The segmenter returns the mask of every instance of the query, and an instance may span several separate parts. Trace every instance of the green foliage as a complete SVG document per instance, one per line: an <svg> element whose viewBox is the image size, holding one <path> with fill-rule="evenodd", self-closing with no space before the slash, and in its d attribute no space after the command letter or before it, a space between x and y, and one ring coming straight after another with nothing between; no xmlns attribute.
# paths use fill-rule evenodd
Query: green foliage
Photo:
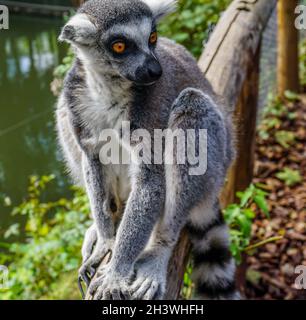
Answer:
<svg viewBox="0 0 306 320"><path fill-rule="evenodd" d="M289 101L290 101L294 102L299 101L299 95L296 93L289 90L286 90L284 93L285 98Z"/></svg>
<svg viewBox="0 0 306 320"><path fill-rule="evenodd" d="M233 255L237 263L241 263L241 254L246 248L250 244L251 234L251 229L253 221L256 215L255 210L256 208L260 210L269 218L269 212L266 200L267 193L255 185L251 184L244 192L237 192L237 196L240 200L240 203L236 204L232 204L227 207L224 211L224 217L226 221L230 228L230 248Z"/></svg>
<svg viewBox="0 0 306 320"><path fill-rule="evenodd" d="M59 298L59 289L63 287L63 277L67 277L72 281L76 282L77 276L76 271L81 263L81 246L85 232L89 225L89 207L86 195L80 190L73 188L74 194L72 200L62 199L50 202L43 202L44 192L48 184L52 182L55 176L31 177L27 199L14 209L11 215L22 215L26 221L24 225L14 224L5 233L6 238L16 236L22 228L25 240L11 243L0 243L4 251L0 258L0 263L9 266L9 290L0 294L0 298L7 299L22 299Z"/></svg>
<svg viewBox="0 0 306 320"><path fill-rule="evenodd" d="M282 99L279 98L272 95L269 95L268 101L267 105L263 111L263 118L258 128L258 133L261 139L266 140L272 135L279 144L285 148L287 148L295 142L295 135L293 132L285 131L277 131L281 126L283 120L288 119L293 121L296 117L296 112L291 112ZM285 91L285 98L289 101L294 102L300 98L297 94L290 91Z"/></svg>
<svg viewBox="0 0 306 320"><path fill-rule="evenodd" d="M268 99L268 103L264 110L263 111L263 118L258 128L258 133L261 138L265 140L269 138L269 133L271 129L277 129L281 126L281 122L280 118L284 116L286 112L286 108L282 101L280 99L276 98L272 95L269 95Z"/></svg>
<svg viewBox="0 0 306 320"><path fill-rule="evenodd" d="M279 179L285 182L286 185L290 187L293 186L294 186L302 181L302 178L300 173L298 170L294 170L286 167L282 171L277 173L276 176Z"/></svg>
<svg viewBox="0 0 306 320"><path fill-rule="evenodd" d="M189 262L186 269L184 274L183 285L181 292L181 297L186 300L190 300L192 298L194 286L193 282L191 278L192 273L193 269L192 263L190 260Z"/></svg>
<svg viewBox="0 0 306 320"><path fill-rule="evenodd" d="M64 77L70 68L72 64L74 57L73 51L70 49L69 49L66 57L63 59L62 64L56 67L53 74L55 78L60 78L60 79L64 78Z"/></svg>
<svg viewBox="0 0 306 320"><path fill-rule="evenodd" d="M208 39L210 26L211 27L216 24L219 19L221 12L225 10L232 0L217 0L213 1L209 0L181 0L179 3L178 10L176 13L165 19L159 28L161 34L170 38L185 46L196 57L200 56L203 46L203 41Z"/></svg>
<svg viewBox="0 0 306 320"><path fill-rule="evenodd" d="M275 138L278 143L284 148L286 149L290 147L295 141L295 134L292 132L284 130L280 130L282 131L277 131L275 134Z"/></svg>

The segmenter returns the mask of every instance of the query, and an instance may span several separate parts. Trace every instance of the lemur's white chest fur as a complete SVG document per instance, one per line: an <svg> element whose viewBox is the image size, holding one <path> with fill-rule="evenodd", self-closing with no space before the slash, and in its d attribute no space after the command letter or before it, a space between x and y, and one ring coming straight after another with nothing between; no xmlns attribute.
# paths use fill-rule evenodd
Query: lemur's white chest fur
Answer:
<svg viewBox="0 0 306 320"><path fill-rule="evenodd" d="M130 88L131 84L117 79L113 81L104 78L103 74L103 70L96 70L91 67L86 67L90 69L86 73L86 78L88 89L85 99L87 99L81 104L85 104L82 113L83 120L94 135L100 135L102 129L110 129L119 130L121 127L121 123L127 119L127 112L132 99Z"/></svg>
<svg viewBox="0 0 306 320"><path fill-rule="evenodd" d="M100 138L103 130L108 129L113 129L118 133L121 128L122 122L127 120L128 109L132 100L130 85L130 83L124 82L117 79L111 82L103 77L102 70L90 68L90 71L87 71L86 76L88 91L84 97L84 100L82 110L82 119L91 133L90 144L93 144L93 148L101 148ZM113 164L106 165L108 178L117 197L122 201L126 201L130 192L129 173L129 168L127 165Z"/></svg>

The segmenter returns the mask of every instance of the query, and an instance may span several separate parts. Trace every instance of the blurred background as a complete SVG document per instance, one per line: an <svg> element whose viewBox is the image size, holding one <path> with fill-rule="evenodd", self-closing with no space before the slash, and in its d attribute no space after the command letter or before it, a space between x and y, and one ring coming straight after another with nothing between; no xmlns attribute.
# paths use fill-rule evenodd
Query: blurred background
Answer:
<svg viewBox="0 0 306 320"><path fill-rule="evenodd" d="M54 108L63 78L70 66L74 56L65 44L59 44L57 40L60 30L82 1L56 0L51 1L25 0L23 1L0 1L0 4L8 6L10 13L9 30L0 30L0 166L0 263L9 266L10 276L8 288L0 290L0 299L80 299L76 284L77 270L80 263L80 248L85 230L90 225L87 199L83 192L72 186L65 171L57 145L54 124ZM178 12L165 19L159 28L160 33L173 39L187 47L194 56L198 58L215 25L232 0L181 0ZM259 110L263 110L275 97L277 64L277 13L276 8L264 32L261 53L261 62L260 85ZM262 281L258 270L252 276L249 295L254 298L285 298L289 294L284 288L277 292L273 289L265 288L262 292L256 289L256 281ZM301 85L305 90L306 80L306 54L305 33L300 32L300 75ZM191 298L193 286L189 276L192 268L190 264L186 273L182 297ZM246 246L251 242L251 231ZM300 99L292 95L287 99ZM288 298L297 298L294 294Z"/></svg>

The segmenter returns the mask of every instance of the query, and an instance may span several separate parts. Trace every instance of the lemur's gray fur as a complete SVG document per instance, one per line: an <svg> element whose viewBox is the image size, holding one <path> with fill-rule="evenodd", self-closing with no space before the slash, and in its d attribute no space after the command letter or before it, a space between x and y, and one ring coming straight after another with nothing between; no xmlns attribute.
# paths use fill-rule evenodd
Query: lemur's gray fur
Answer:
<svg viewBox="0 0 306 320"><path fill-rule="evenodd" d="M156 45L150 45L149 38L159 19L174 10L176 0L88 0L62 30L60 40L69 42L76 51L76 59L64 82L64 88L58 103L57 114L57 125L59 140L68 166L75 180L85 187L89 197L94 223L86 234L82 252L84 261L79 274L88 284L102 259L108 251L112 251L111 261L99 271L97 280L90 283L89 289L96 299L162 299L165 293L168 262L183 227L187 226L193 245L196 283L199 295L206 298L228 299L237 298L234 281L234 264L228 248L228 232L219 209L218 196L234 154L231 140L231 121L199 69L196 62L183 47L165 38L160 38ZM208 129L208 168L206 174L197 176L188 175L189 164L169 165L102 165L99 159L99 135L104 128L112 128L119 131L123 120L131 122L131 130L142 128L152 133L154 129ZM126 41L128 48L124 54L112 53L112 43L118 39ZM114 221L114 216L122 215L118 228ZM132 146L128 151L133 153L136 146Z"/></svg>

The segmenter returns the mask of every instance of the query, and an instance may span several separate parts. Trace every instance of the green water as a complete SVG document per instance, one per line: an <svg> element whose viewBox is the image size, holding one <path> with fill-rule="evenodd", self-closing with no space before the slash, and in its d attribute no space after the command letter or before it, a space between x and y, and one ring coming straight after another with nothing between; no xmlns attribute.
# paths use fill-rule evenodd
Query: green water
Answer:
<svg viewBox="0 0 306 320"><path fill-rule="evenodd" d="M10 16L10 30L0 30L0 240L5 229L17 219L10 216L10 208L3 207L1 199L5 196L9 196L14 204L18 204L25 196L29 175L56 174L56 179L45 196L51 200L61 196L66 196L68 191L67 180L58 150L56 146L56 139L54 127L54 107L56 99L50 91L50 84L54 67L60 62L65 54L66 48L56 42L63 21L30 17Z"/></svg>

